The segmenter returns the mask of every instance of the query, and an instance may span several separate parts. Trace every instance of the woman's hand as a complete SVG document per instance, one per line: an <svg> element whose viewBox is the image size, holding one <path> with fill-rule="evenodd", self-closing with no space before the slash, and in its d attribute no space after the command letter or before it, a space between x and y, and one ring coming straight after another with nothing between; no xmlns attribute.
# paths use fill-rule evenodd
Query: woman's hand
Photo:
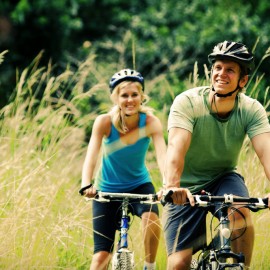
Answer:
<svg viewBox="0 0 270 270"><path fill-rule="evenodd" d="M95 197L97 192L95 187L91 184L88 185L83 187L79 190L79 193L83 196L88 198L92 198Z"/></svg>

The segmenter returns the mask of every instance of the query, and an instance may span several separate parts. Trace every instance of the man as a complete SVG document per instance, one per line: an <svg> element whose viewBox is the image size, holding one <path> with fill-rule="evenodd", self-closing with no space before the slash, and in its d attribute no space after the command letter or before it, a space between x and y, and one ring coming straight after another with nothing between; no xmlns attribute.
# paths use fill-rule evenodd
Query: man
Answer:
<svg viewBox="0 0 270 270"><path fill-rule="evenodd" d="M191 205L195 205L191 194L199 194L203 189L214 195L233 194L239 196L247 197L249 194L243 178L236 170L239 154L246 135L250 138L253 146L264 168L266 176L270 180L270 125L264 108L259 102L245 95L242 91L248 80L248 75L253 64L253 56L242 43L225 41L216 45L213 51L208 57L212 65L211 74L211 86L194 88L184 92L177 96L171 108L168 123L169 134L167 156L165 170L166 189L172 189L174 192L172 196L173 204L167 204L164 209L163 223L168 255L168 269L189 269L192 256L205 240L205 220L206 212L198 208L181 206L189 198ZM233 232L233 238L241 237L232 242L233 252L242 252L246 257L246 265L250 266L254 237L254 230L248 209L240 209L247 222L246 231L238 230ZM234 218L238 228L244 224L241 214L235 214Z"/></svg>

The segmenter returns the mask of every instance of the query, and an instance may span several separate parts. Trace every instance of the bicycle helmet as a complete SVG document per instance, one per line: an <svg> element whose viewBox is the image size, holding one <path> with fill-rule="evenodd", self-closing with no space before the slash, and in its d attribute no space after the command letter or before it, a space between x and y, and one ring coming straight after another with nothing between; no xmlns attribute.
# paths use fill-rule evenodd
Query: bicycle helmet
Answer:
<svg viewBox="0 0 270 270"><path fill-rule="evenodd" d="M112 93L113 89L120 83L124 81L131 81L138 82L142 85L142 89L144 92L144 79L140 73L134 70L128 69L123 69L113 75L111 79L109 84L110 88L110 92Z"/></svg>
<svg viewBox="0 0 270 270"><path fill-rule="evenodd" d="M218 43L214 48L212 53L208 55L208 59L211 64L213 64L216 60L221 59L219 60L226 59L231 60L237 62L242 67L243 67L247 75L251 71L253 64L253 57L252 53L250 53L245 45L241 43L237 42L227 41L223 41L225 42Z"/></svg>

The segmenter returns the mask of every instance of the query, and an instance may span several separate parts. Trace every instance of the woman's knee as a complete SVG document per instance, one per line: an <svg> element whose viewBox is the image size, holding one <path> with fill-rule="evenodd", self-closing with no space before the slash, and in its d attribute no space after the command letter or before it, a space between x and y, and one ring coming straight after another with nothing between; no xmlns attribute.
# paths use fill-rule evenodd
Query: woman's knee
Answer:
<svg viewBox="0 0 270 270"><path fill-rule="evenodd" d="M106 268L110 261L111 257L111 253L110 253L106 251L100 251L96 253L93 256L91 265L90 270L93 269L106 269Z"/></svg>
<svg viewBox="0 0 270 270"><path fill-rule="evenodd" d="M142 214L142 218L141 216L142 220L144 220L154 222L159 222L159 218L157 214L154 212L145 212Z"/></svg>

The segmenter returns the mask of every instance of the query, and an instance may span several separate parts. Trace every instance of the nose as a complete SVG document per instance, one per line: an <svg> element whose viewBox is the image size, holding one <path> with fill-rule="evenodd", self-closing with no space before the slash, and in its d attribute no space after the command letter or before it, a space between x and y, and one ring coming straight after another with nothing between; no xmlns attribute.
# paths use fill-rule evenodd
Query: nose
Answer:
<svg viewBox="0 0 270 270"><path fill-rule="evenodd" d="M219 73L220 76L225 76L226 74L225 69L223 68L221 68L218 73Z"/></svg>
<svg viewBox="0 0 270 270"><path fill-rule="evenodd" d="M127 101L130 102L133 100L132 96L128 96L128 97Z"/></svg>

